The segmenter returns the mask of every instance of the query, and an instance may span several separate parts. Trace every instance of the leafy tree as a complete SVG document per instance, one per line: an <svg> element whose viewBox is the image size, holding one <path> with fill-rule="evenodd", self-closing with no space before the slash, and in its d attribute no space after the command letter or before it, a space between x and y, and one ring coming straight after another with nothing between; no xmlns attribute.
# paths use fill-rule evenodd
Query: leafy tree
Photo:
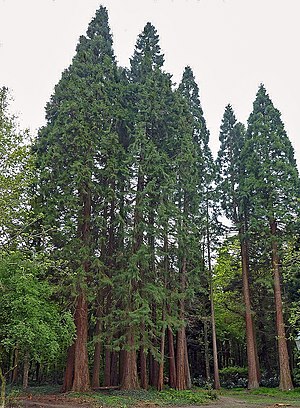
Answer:
<svg viewBox="0 0 300 408"><path fill-rule="evenodd" d="M25 215L27 213L26 200L28 204L28 187L33 177L32 156L30 155L29 136L27 132L21 131L18 127L16 117L9 113L9 93L7 88L3 87L0 90L0 223L1 245L7 245L16 244L17 239L21 230L24 229Z"/></svg>
<svg viewBox="0 0 300 408"><path fill-rule="evenodd" d="M61 311L53 299L54 287L51 287L47 281L40 278L44 275L43 268L47 267L46 264L36 259L32 260L21 251L1 253L0 264L0 308L2 312L0 318L0 348L2 352L1 371L4 366L4 357L13 354L24 357L23 387L27 389L28 383L29 364L31 360L51 362L61 354L71 342L74 334L74 326L71 313ZM8 367L7 373L12 369L17 370L20 359L15 357L14 367ZM5 378L1 379L5 384Z"/></svg>

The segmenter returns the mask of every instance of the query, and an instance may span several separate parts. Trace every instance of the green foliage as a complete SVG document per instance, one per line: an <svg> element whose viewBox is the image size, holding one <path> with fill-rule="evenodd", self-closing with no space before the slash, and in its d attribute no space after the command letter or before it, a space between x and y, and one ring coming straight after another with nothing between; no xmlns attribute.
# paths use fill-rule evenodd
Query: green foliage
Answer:
<svg viewBox="0 0 300 408"><path fill-rule="evenodd" d="M30 153L29 138L28 132L24 132L19 129L17 123L17 118L9 113L9 106L10 96L7 88L3 87L0 90L0 223L1 245L15 244L19 234L20 230L24 229L24 223L26 223L26 215L28 211L28 188L33 178L33 158Z"/></svg>
<svg viewBox="0 0 300 408"><path fill-rule="evenodd" d="M220 379L222 387L228 388L241 387L246 387L247 383L248 375L248 369L247 367L227 366L229 367L225 367L219 371L220 377Z"/></svg>
<svg viewBox="0 0 300 408"><path fill-rule="evenodd" d="M245 330L243 316L244 311L241 286L241 267L239 243L237 238L226 240L220 249L214 269L213 283L216 314L216 324L219 341L226 339L232 338L239 342L243 342L245 337Z"/></svg>
<svg viewBox="0 0 300 408"><path fill-rule="evenodd" d="M279 111L275 108L264 87L261 85L256 96L253 106L253 111L249 117L245 143L242 153L242 157L245 174L242 180L242 187L243 193L249 201L250 214L250 230L268 236L270 219L276 220L283 236L288 232L290 224L294 222L299 207L298 203L299 195L299 178L293 148L284 128Z"/></svg>
<svg viewBox="0 0 300 408"><path fill-rule="evenodd" d="M39 264L36 260L32 260L19 251L1 254L0 265L0 288L1 293L0 302L0 307L2 311L0 318L0 343L4 348L7 351L17 348L22 352L29 352L31 357L39 361L43 360L50 361L59 355L70 343L74 334L74 326L72 316L66 312L62 314L58 307L51 298L53 294L53 289L47 281L38 279L43 265Z"/></svg>
<svg viewBox="0 0 300 408"><path fill-rule="evenodd" d="M151 390L125 391L108 391L104 393L97 393L92 395L88 394L86 396L94 399L103 406L124 408L144 404L154 404L159 406L172 405L178 405L182 406L187 405L196 405L206 403L217 398L216 394L201 390L202 389L196 389L183 391L179 391L171 389L159 392L149 389ZM71 396L79 397L83 394L76 394L72 393Z"/></svg>

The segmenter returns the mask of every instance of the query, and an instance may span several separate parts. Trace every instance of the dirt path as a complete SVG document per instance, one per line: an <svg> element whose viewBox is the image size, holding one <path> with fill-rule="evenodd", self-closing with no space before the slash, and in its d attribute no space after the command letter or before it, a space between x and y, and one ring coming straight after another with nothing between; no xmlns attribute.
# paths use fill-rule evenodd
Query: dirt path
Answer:
<svg viewBox="0 0 300 408"><path fill-rule="evenodd" d="M260 408L258 407L265 408L279 408L292 407L292 405L287 403L286 405L284 404L271 404L259 403L251 403L230 397L228 397L220 396L218 400L215 402L207 405L203 405L203 408L257 408L255 407Z"/></svg>
<svg viewBox="0 0 300 408"><path fill-rule="evenodd" d="M29 400L20 400L17 405L14 405L15 408L19 407L26 408L92 408L93 404L85 401L79 402L77 400L69 398L53 397L35 397ZM261 403L251 403L243 401L230 397L220 396L217 401L199 406L177 407L175 408L201 408L199 407L208 408L280 408L291 407L294 405L288 404L276 404L272 405Z"/></svg>

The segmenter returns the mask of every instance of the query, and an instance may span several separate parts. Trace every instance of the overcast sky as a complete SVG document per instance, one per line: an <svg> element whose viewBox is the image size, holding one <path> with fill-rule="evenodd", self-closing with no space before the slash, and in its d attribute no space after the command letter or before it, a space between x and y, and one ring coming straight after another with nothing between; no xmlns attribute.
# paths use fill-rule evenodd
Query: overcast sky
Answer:
<svg viewBox="0 0 300 408"><path fill-rule="evenodd" d="M231 102L239 121L245 123L252 109L252 104L260 82L264 83L274 104L281 112L286 129L295 149L298 166L300 162L300 62L299 51L300 29L300 0L19 0L0 0L0 84L11 88L14 99L13 110L18 113L22 127L29 127L33 131L44 123L44 107L63 71L71 62L79 36L85 33L88 25L100 4L107 7L114 40L114 48L119 64L124 66L128 65L138 35L149 20L157 27L165 60L165 70L173 74L174 82L179 83L185 65L191 65L200 89L200 97L206 120L211 133L211 146L215 154L218 148L219 129L225 106Z"/></svg>

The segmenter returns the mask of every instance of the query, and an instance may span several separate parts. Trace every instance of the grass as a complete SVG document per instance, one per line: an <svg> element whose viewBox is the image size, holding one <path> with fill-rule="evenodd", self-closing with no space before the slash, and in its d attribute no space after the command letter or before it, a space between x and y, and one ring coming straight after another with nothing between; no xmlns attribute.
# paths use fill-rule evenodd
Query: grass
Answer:
<svg viewBox="0 0 300 408"><path fill-rule="evenodd" d="M128 391L114 390L107 392L98 392L85 394L86 397L93 398L95 402L101 406L108 407L124 408L145 405L155 405L159 406L174 405L172 406L181 405L200 405L217 398L216 392L198 389L182 391L178 391L171 389L159 392L151 389L147 391L145 390ZM71 393L70 396L78 397L82 397L82 394Z"/></svg>
<svg viewBox="0 0 300 408"><path fill-rule="evenodd" d="M268 404L285 403L289 403L293 406L297 407L298 405L300 408L300 388L296 388L290 391L281 391L277 388L269 388L261 387L254 390L247 390L243 388L237 388L229 390L222 390L221 395L233 397L250 403L258 403L256 404L264 403Z"/></svg>
<svg viewBox="0 0 300 408"><path fill-rule="evenodd" d="M193 390L180 391L169 389L159 392L153 389L145 390L126 391L120 390L105 390L97 392L81 393L68 393L67 397L75 402L88 402L95 407L101 407L124 408L147 406L165 406L170 405L174 406L178 405L182 406L187 405L201 405L217 398L217 394L212 390L205 390L198 388L191 389ZM15 387L8 392L9 401L15 401L29 395L36 397L46 395L58 395L61 387L49 386L30 387L25 393L19 388Z"/></svg>

